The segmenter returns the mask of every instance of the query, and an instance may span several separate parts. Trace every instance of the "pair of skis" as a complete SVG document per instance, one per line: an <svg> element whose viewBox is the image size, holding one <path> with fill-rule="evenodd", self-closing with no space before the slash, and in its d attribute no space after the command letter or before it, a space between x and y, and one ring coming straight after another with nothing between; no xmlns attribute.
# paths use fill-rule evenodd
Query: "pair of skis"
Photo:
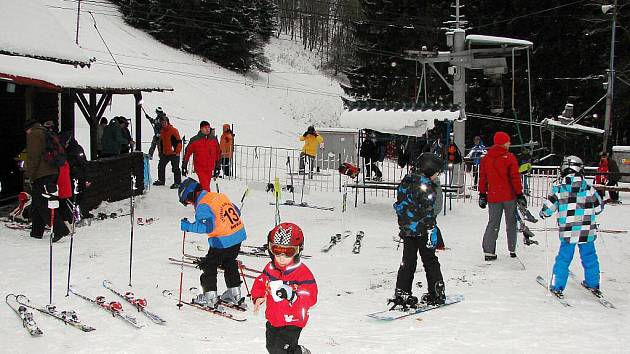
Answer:
<svg viewBox="0 0 630 354"><path fill-rule="evenodd" d="M464 296L460 294L456 294L454 295L447 295L446 299L444 304L430 305L432 304L424 304L422 303L415 307L409 308L405 310L397 309L391 309L367 314L367 316L378 320L387 321L391 321L400 319L405 318L410 316L455 304L464 300Z"/></svg>
<svg viewBox="0 0 630 354"><path fill-rule="evenodd" d="M612 303L606 299L599 289L590 288L586 286L583 282L579 282L576 275L572 272L569 272L571 279L577 283L595 297L601 305L607 308L614 309L616 308L613 303ZM546 281L542 276L536 276L537 283L544 287L556 298L559 303L565 307L571 307L570 303L565 299L563 294L554 292L549 289L549 285Z"/></svg>
<svg viewBox="0 0 630 354"><path fill-rule="evenodd" d="M235 321L239 322L243 322L247 319L236 316L230 312L229 312L224 309L216 309L200 305L195 303L191 301L186 301L182 300L181 303L188 306L219 316ZM179 302L179 298L177 296L173 291L169 290L164 290L162 293L165 297L175 301Z"/></svg>
<svg viewBox="0 0 630 354"><path fill-rule="evenodd" d="M320 210L329 211L334 211L334 207L318 206L309 204L305 202L297 203L295 201L291 200L287 200L283 203L279 203L278 205L291 206L309 208ZM270 202L270 205L276 205L276 203Z"/></svg>
<svg viewBox="0 0 630 354"><path fill-rule="evenodd" d="M332 236L330 240L327 244L322 247L321 251L325 253L329 252L334 246L340 243L345 239L352 235L352 231L347 230L342 233L338 233ZM352 253L359 254L361 249L362 241L365 235L363 231L359 231L356 235L354 244L353 245Z"/></svg>

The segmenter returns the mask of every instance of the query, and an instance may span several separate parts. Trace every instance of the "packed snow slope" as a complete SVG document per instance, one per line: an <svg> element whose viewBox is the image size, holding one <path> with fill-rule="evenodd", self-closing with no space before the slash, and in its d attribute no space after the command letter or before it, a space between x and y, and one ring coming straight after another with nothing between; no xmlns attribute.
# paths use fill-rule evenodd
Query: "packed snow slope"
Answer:
<svg viewBox="0 0 630 354"><path fill-rule="evenodd" d="M221 133L221 126L225 123L233 124L237 143L255 145L270 145L286 147L298 147L297 136L303 132L308 125L322 122L327 125L335 125L342 110L340 96L342 92L337 82L316 69L319 58L316 54L303 50L301 45L287 37L272 38L270 44L266 46L265 53L271 64L271 72L242 75L227 70L207 60L164 45L146 33L125 24L116 6L105 1L93 2L83 2L80 20L79 44L88 54L96 58L90 69L85 69L87 76L90 71L109 72L113 78L121 75L108 51L108 47L125 76L142 82L151 81L166 83L174 88L174 92L144 93L144 108L151 116L155 116L155 108L161 106L181 135L192 136L198 131L200 120L206 120ZM76 2L64 0L42 0L51 14L61 23L70 41L74 41L76 30ZM132 95L122 96L114 96L112 104L104 114L109 118L120 115L130 118L134 115L134 100ZM77 108L78 136L87 136L88 127ZM150 143L152 132L149 122L143 118L142 127L144 144ZM95 22L105 42L101 38L95 27ZM87 140L82 142L85 147Z"/></svg>
<svg viewBox="0 0 630 354"><path fill-rule="evenodd" d="M612 353L628 352L629 307L627 294L630 286L628 234L601 234L596 242L602 270L602 290L617 309L606 309L575 282L569 281L565 294L572 307L564 308L534 280L538 274L546 277L559 243L555 232L535 231L540 245L526 247L519 243L517 251L526 269L508 255L505 234L501 231L497 246L498 260L489 265L484 262L480 243L488 214L473 202L454 203L451 211L437 219L449 250L438 253L448 293L465 295L462 303L392 322L379 322L364 315L386 308L386 299L392 295L402 251L391 239L398 231L391 198L368 198L368 203L341 214L339 194L307 195L308 203L337 207L333 212L281 205L282 220L296 222L305 232L305 253L313 257L305 261L316 276L320 292L318 304L312 309L310 322L302 333L301 342L315 353ZM77 290L92 296L104 295L111 300L120 300L101 286L103 278L148 299L148 308L169 321L163 327L151 323L123 302L123 307L148 325L138 330L75 296L64 297L65 292L70 241L67 237L54 245L54 303L61 309L75 309L83 321L97 328L95 332L84 333L39 314L34 314L45 335L40 338L30 338L8 306L0 306L0 339L5 353L112 353L116 352L139 353L204 352L221 353L265 353L264 314L245 313L246 322L238 323L187 307L178 310L176 302L161 296L164 289L178 291L180 267L169 262L168 257L181 257L182 233L179 229L180 218L193 216L193 210L178 203L176 193L165 187L154 187L143 196L136 198L136 216L160 218L151 225L135 226L133 257L133 287L128 288L130 225L128 217L98 221L78 229L74 242L72 281ZM0 286L4 293L13 292L23 293L42 305L48 301L48 240L31 239L27 232L2 229L0 240L1 269ZM248 236L245 245L262 245L274 222L274 206L269 205L273 195L252 189L242 210ZM600 219L602 228L629 230L628 205L606 207ZM346 229L365 232L361 254L351 253L354 234L327 253L319 252L332 235ZM202 255L207 251L206 236L188 233L185 246L188 253ZM238 202L245 188L244 182L220 180L220 189ZM184 288L198 287L200 271L194 268L184 268ZM101 206L98 211L126 213L130 205L125 201ZM420 266L414 281L414 292L419 295L425 291L425 275ZM262 269L268 259L239 256L247 267ZM581 278L581 267L577 254L571 268ZM226 288L220 272L218 284L220 292ZM186 289L183 297L191 297Z"/></svg>

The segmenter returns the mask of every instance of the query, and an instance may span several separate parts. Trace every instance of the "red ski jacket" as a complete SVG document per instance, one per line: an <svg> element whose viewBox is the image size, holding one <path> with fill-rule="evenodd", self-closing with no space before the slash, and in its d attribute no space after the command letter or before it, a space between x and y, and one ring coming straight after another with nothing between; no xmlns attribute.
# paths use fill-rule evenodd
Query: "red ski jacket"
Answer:
<svg viewBox="0 0 630 354"><path fill-rule="evenodd" d="M265 314L266 318L273 327L294 326L304 328L308 320L308 312L309 308L316 304L318 289L313 275L306 265L300 262L289 266L284 270L278 269L271 261L265 267L262 273L254 282L251 293L254 302L259 298L266 297L266 307ZM296 293L297 299L291 304L287 299L276 302L273 298L269 289L269 281L281 280L285 284L291 286Z"/></svg>
<svg viewBox="0 0 630 354"><path fill-rule="evenodd" d="M200 132L191 139L185 150L184 162L186 165L190 158L191 154L194 154L193 160L194 170L208 173L211 175L220 157L220 151L218 142L216 138L213 134L205 135Z"/></svg>
<svg viewBox="0 0 630 354"><path fill-rule="evenodd" d="M516 157L511 153L503 145L494 145L489 149L487 154L481 160L479 174L478 189L480 194L487 194L487 199L489 203L496 203L508 201L516 199L516 196L522 194L522 186Z"/></svg>

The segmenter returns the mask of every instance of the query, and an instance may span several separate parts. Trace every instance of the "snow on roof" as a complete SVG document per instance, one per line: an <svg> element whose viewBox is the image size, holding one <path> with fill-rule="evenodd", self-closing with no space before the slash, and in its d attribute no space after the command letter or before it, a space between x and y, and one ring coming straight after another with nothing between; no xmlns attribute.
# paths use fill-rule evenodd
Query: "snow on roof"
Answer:
<svg viewBox="0 0 630 354"><path fill-rule="evenodd" d="M317 128L317 131L321 133L352 133L356 134L358 133L356 128L352 128L332 127L324 127L320 128Z"/></svg>
<svg viewBox="0 0 630 354"><path fill-rule="evenodd" d="M541 123L542 126L547 128L551 127L552 129L556 128L569 130L573 130L586 133L595 134L604 134L604 130L592 127L582 125L578 124L564 124L558 121L552 119L546 118Z"/></svg>
<svg viewBox="0 0 630 354"><path fill-rule="evenodd" d="M496 45L519 46L524 46L529 47L533 46L533 42L525 40L516 39L512 38L482 35L467 35L466 40L469 44L488 45Z"/></svg>
<svg viewBox="0 0 630 354"><path fill-rule="evenodd" d="M90 58L80 47L76 45L72 37L66 33L56 19L49 13L47 8L38 0L2 0L0 15L0 54L28 57L68 64L84 66L90 66Z"/></svg>
<svg viewBox="0 0 630 354"><path fill-rule="evenodd" d="M112 68L94 64L89 68L78 68L53 62L14 56L0 55L0 80L13 81L20 84L42 87L55 90L59 90L63 88L70 88L84 90L92 89L113 91L115 93L130 93L136 91L173 91L172 85L154 81L139 80L129 75L123 76Z"/></svg>
<svg viewBox="0 0 630 354"><path fill-rule="evenodd" d="M630 152L630 146L613 146L612 149L613 152Z"/></svg>
<svg viewBox="0 0 630 354"><path fill-rule="evenodd" d="M460 115L460 111L425 110L408 111L400 110L396 111L388 110L360 110L344 111L340 119L340 123L343 127L362 129L369 129L385 133L412 136L422 136L426 131L434 128L434 121L453 120L457 119Z"/></svg>

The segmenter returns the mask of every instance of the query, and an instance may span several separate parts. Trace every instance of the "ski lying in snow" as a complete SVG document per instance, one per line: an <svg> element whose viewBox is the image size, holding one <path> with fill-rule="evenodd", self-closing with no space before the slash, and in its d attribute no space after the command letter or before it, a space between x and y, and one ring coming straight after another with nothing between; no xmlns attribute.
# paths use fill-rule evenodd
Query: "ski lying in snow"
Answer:
<svg viewBox="0 0 630 354"><path fill-rule="evenodd" d="M124 294L114 288L111 282L105 279L102 284L104 287L125 300L135 307L138 311L144 314L153 322L157 324L163 324L167 322L161 318L161 317L151 312L146 309L147 303L146 299L142 298L136 298L133 292L125 292Z"/></svg>
<svg viewBox="0 0 630 354"><path fill-rule="evenodd" d="M517 202L517 207L518 211L523 219L526 221L534 223L538 222L538 218L537 220L526 207L518 203Z"/></svg>
<svg viewBox="0 0 630 354"><path fill-rule="evenodd" d="M96 329L80 322L75 312L71 310L62 311L58 311L55 306L51 305L41 306L33 304L25 295L20 294L16 296L16 300L19 304L48 315L61 321L84 332L90 332Z"/></svg>
<svg viewBox="0 0 630 354"><path fill-rule="evenodd" d="M263 258L268 258L269 256L266 246L261 247L249 246L242 246L244 245L240 246L245 248L247 249L241 249L239 252L240 255L256 257ZM312 258L310 257L312 256L303 254L302 253L301 258L307 259Z"/></svg>
<svg viewBox="0 0 630 354"><path fill-rule="evenodd" d="M158 220L160 219L158 218L152 218L154 217L146 218L138 217L137 220L137 224L141 226L148 225L149 225Z"/></svg>
<svg viewBox="0 0 630 354"><path fill-rule="evenodd" d="M577 277L574 273L570 271L569 274L572 279L582 287L590 293L597 298L598 302L603 306L607 308L615 309L616 307L611 302L607 300L599 289L590 288L585 285L584 282L580 282Z"/></svg>
<svg viewBox="0 0 630 354"><path fill-rule="evenodd" d="M548 284L543 277L539 276L537 276L536 280L538 284L539 284L545 288L549 293L553 295L555 299L557 299L559 303L566 307L570 307L571 305L564 298L563 294L559 294L554 292L549 289Z"/></svg>
<svg viewBox="0 0 630 354"><path fill-rule="evenodd" d="M326 252L330 251L333 247L351 235L351 231L347 230L342 233L338 233L332 236L328 244L324 245L321 250L321 252Z"/></svg>
<svg viewBox="0 0 630 354"><path fill-rule="evenodd" d="M606 229L599 229L598 227L597 231L602 233L619 234L625 234L629 232L626 230ZM544 228L529 228L530 230L535 231L558 231L558 227L550 227L546 229Z"/></svg>
<svg viewBox="0 0 630 354"><path fill-rule="evenodd" d="M39 336L43 334L43 333L34 320L32 312L30 312L26 306L20 304L17 300L17 295L13 294L9 294L5 296L5 301L10 308L14 311L21 320L23 326L28 332L32 336ZM9 297L13 297L14 305L10 304Z"/></svg>
<svg viewBox="0 0 630 354"><path fill-rule="evenodd" d="M359 231L356 236L355 243L354 241L352 253L357 254L361 253L360 252L361 247L362 243L362 240L365 235L363 231Z"/></svg>
<svg viewBox="0 0 630 354"><path fill-rule="evenodd" d="M138 322L136 318L126 314L122 309L122 305L118 302L113 301L111 302L106 302L104 296L98 296L93 299L89 297L77 293L71 286L69 291L73 294L83 299L96 305L109 313L114 317L117 317L126 322L130 324L136 328L140 328L144 327L144 324Z"/></svg>
<svg viewBox="0 0 630 354"><path fill-rule="evenodd" d="M311 205L305 202L299 203L295 203L297 202L290 200L288 200L283 203L278 204L281 205L290 206L303 207L310 208L314 209L330 211L334 211L334 207L329 207L321 206ZM275 203L268 203L271 205L275 205Z"/></svg>
<svg viewBox="0 0 630 354"><path fill-rule="evenodd" d="M181 301L181 303L194 308L216 315L232 320L239 322L243 322L247 319L234 316L233 314L221 309L214 309L206 307L193 303L194 302ZM168 290L164 290L163 295L168 298L180 302L174 295L172 291Z"/></svg>
<svg viewBox="0 0 630 354"><path fill-rule="evenodd" d="M415 308L411 308L405 311L395 309L391 310L386 310L368 314L367 316L376 319L384 321L391 321L403 318L436 309L450 305L460 302L464 300L464 296L461 294L457 294L453 295L447 295L446 299L444 304L437 305L421 304Z"/></svg>

